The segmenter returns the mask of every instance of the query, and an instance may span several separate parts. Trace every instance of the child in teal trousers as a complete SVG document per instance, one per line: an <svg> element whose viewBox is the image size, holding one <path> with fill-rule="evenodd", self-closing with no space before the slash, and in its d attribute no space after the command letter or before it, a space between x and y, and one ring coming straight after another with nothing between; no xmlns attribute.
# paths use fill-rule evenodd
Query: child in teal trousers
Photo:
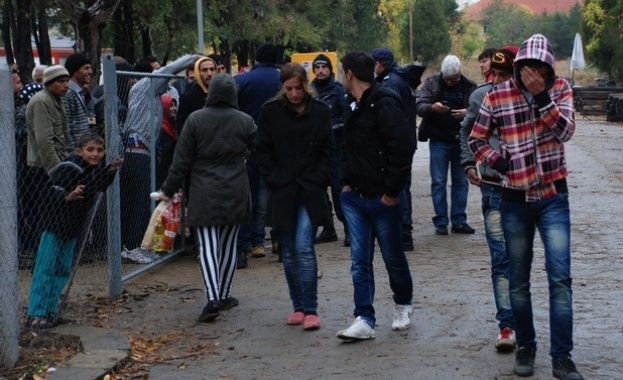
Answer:
<svg viewBox="0 0 623 380"><path fill-rule="evenodd" d="M46 206L43 212L43 229L37 254L30 291L27 327L33 330L38 330L52 327L56 324L61 294L70 277L76 241L88 218L98 192L104 191L112 182L119 167L123 160L117 156L109 166L104 163L105 152L104 141L99 135L89 133L80 138L76 152L48 172L49 179L45 193Z"/></svg>

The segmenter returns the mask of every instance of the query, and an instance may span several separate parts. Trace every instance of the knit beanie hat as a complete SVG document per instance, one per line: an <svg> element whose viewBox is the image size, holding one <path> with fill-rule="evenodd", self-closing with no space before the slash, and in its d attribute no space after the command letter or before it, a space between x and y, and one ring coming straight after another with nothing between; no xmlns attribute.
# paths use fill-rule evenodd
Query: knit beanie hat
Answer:
<svg viewBox="0 0 623 380"><path fill-rule="evenodd" d="M504 71L508 73L513 73L513 64L518 50L517 46L510 45L499 49L492 55L491 59L490 68Z"/></svg>
<svg viewBox="0 0 623 380"><path fill-rule="evenodd" d="M373 59L378 62L385 63L390 63L394 61L394 57L393 54L390 49L383 47L373 50L372 55Z"/></svg>
<svg viewBox="0 0 623 380"><path fill-rule="evenodd" d="M48 171L48 175L50 182L54 185L63 187L67 192L74 189L71 187L78 185L81 177L84 171L84 169L75 163L70 161L62 161Z"/></svg>
<svg viewBox="0 0 623 380"><path fill-rule="evenodd" d="M41 84L34 82L28 84L22 88L19 92L19 98L25 103L23 104L28 104L29 100L38 92L42 90L44 88Z"/></svg>
<svg viewBox="0 0 623 380"><path fill-rule="evenodd" d="M65 63L65 67L68 72L70 77L78 70L85 65L92 65L91 60L84 54L80 53L76 53L67 57Z"/></svg>
<svg viewBox="0 0 623 380"><path fill-rule="evenodd" d="M277 64L279 61L279 55L280 57L279 49L277 46L271 43L264 43L257 48L255 52L255 61L260 63Z"/></svg>
<svg viewBox="0 0 623 380"><path fill-rule="evenodd" d="M323 54L319 54L319 55L315 57L312 63L312 68L319 64L323 64L327 66L332 74L333 72L333 68L331 60L325 55Z"/></svg>
<svg viewBox="0 0 623 380"><path fill-rule="evenodd" d="M66 68L60 65L54 65L46 68L43 73L43 81L46 86L50 85L53 82L63 77L70 77L69 73Z"/></svg>

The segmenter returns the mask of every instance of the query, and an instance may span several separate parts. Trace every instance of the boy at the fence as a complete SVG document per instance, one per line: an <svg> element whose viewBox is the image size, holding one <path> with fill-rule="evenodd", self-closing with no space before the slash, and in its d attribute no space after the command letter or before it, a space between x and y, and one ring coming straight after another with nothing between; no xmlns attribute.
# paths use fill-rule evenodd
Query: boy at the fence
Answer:
<svg viewBox="0 0 623 380"><path fill-rule="evenodd" d="M83 231L96 196L98 192L103 191L113 182L116 173L123 160L117 156L109 166L104 162L105 152L104 141L99 135L89 133L81 137L78 141L76 152L48 171L49 180L43 193L45 200L45 210L43 210L43 230L37 254L30 293L27 326L34 330L53 327L57 322L60 295L69 280L77 237Z"/></svg>

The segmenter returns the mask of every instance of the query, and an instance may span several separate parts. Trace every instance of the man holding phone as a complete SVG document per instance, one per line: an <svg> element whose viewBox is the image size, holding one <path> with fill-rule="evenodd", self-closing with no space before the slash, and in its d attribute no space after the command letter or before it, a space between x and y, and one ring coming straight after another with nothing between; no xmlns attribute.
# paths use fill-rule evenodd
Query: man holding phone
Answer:
<svg viewBox="0 0 623 380"><path fill-rule="evenodd" d="M472 234L476 231L467 224L466 206L469 185L460 161L461 148L459 138L460 124L466 113L470 95L476 87L476 83L461 74L461 63L458 57L449 54L442 62L441 72L428 77L420 89L420 95L416 104L416 110L422 121L418 129L418 141L429 141L430 159L431 192L435 215L432 219L436 235L448 235L448 222L452 223L452 232L460 234ZM449 167L451 171L451 209L448 217L447 192L446 192Z"/></svg>

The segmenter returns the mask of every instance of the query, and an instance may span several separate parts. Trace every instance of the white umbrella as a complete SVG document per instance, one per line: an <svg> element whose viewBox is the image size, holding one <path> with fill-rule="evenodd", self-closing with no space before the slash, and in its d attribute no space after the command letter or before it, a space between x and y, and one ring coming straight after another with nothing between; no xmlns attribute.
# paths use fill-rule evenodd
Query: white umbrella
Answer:
<svg viewBox="0 0 623 380"><path fill-rule="evenodd" d="M570 65L572 80L574 75L573 75L575 70L580 70L584 69L586 65L585 63L583 49L582 39L580 34L576 32L575 36L572 55L571 58Z"/></svg>

